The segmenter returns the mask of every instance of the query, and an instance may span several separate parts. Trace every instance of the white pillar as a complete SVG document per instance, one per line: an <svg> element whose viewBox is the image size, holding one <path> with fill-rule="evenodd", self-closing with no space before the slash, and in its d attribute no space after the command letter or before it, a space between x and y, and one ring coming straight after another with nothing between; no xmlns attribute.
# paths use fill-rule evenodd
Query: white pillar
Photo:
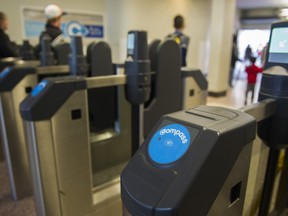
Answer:
<svg viewBox="0 0 288 216"><path fill-rule="evenodd" d="M208 70L209 95L214 96L224 96L228 88L228 81L230 69L230 65L232 44L232 38L234 31L234 23L236 8L236 0L212 0L211 5L211 13L209 41L210 47Z"/></svg>

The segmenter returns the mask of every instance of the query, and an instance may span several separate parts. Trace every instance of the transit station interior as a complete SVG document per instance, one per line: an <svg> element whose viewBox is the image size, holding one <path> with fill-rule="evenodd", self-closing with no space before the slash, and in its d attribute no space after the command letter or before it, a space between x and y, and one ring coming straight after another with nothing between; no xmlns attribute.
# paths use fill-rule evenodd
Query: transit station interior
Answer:
<svg viewBox="0 0 288 216"><path fill-rule="evenodd" d="M17 46L20 54L16 57L0 58L0 216L154 216L158 215L199 216L288 216L288 100L288 42L288 1L278 0L115 0L58 1L14 0L10 2L1 0L1 11L8 17L8 28L4 31ZM47 18L47 5L59 6L64 42L54 46L50 38L42 35ZM177 15L185 20L180 32L175 26ZM252 84L249 70L253 67L258 69Z"/></svg>

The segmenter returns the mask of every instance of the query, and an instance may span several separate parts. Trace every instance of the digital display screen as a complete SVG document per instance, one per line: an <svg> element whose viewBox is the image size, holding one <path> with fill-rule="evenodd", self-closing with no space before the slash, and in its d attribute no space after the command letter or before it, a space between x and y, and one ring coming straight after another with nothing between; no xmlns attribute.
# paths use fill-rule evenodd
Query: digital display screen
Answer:
<svg viewBox="0 0 288 216"><path fill-rule="evenodd" d="M133 33L129 33L131 34L128 34L127 47L128 56L129 55L133 55L134 51L134 47L135 35Z"/></svg>
<svg viewBox="0 0 288 216"><path fill-rule="evenodd" d="M280 28L275 28L272 30L270 42L269 53L268 58L268 62L279 63L284 63L288 64L288 27L282 27Z"/></svg>

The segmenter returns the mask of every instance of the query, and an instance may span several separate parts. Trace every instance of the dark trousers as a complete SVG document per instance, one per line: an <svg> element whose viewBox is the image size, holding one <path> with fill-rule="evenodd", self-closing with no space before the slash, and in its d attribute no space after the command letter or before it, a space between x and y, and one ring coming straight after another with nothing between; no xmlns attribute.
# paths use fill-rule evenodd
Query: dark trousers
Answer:
<svg viewBox="0 0 288 216"><path fill-rule="evenodd" d="M247 83L247 85L245 97L245 105L246 105L248 101L247 102L248 97L248 93L251 91L252 91L251 102L252 103L253 103L254 95L255 87L255 83Z"/></svg>

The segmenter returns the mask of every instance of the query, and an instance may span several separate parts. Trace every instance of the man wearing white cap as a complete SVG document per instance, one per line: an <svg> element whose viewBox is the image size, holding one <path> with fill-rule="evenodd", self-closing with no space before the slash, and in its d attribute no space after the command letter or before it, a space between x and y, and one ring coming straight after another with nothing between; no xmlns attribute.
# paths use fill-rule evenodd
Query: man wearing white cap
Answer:
<svg viewBox="0 0 288 216"><path fill-rule="evenodd" d="M62 10L58 5L50 4L45 9L45 15L47 19L47 22L45 27L45 31L41 33L40 38L40 42L41 44L41 39L44 35L48 35L50 38L50 43L52 47L56 47L59 43L60 44L64 42L64 36L60 28L61 26L62 17L65 13Z"/></svg>

